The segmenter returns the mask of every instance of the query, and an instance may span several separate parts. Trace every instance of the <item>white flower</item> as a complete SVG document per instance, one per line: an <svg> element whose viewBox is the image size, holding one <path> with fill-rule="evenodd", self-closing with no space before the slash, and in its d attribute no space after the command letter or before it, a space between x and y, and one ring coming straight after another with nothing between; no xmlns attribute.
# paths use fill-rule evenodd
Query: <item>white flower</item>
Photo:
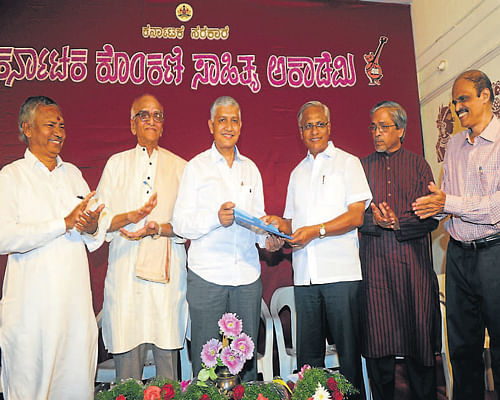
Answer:
<svg viewBox="0 0 500 400"><path fill-rule="evenodd" d="M331 400L329 392L318 382L318 386L313 396L313 399L316 400Z"/></svg>

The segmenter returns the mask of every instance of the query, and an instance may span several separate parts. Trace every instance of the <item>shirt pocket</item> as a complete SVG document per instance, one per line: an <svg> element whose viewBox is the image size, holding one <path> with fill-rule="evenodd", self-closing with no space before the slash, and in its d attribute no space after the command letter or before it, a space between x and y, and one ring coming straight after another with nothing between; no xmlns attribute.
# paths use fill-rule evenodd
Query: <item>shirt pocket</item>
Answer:
<svg viewBox="0 0 500 400"><path fill-rule="evenodd" d="M327 175L323 175L322 174L317 193L317 202L318 208L317 212L320 213L322 218L333 218L345 212L345 184L343 175L336 173Z"/></svg>
<svg viewBox="0 0 500 400"><path fill-rule="evenodd" d="M239 185L238 198L236 204L237 207L246 211L253 215L255 211L254 206L255 186L247 184Z"/></svg>

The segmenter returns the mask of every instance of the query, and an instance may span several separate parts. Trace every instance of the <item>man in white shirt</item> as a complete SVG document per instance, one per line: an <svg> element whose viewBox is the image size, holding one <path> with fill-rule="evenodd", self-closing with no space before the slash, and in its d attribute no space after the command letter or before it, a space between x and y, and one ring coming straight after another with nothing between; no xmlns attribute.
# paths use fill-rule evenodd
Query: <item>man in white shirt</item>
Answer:
<svg viewBox="0 0 500 400"><path fill-rule="evenodd" d="M211 148L194 157L186 166L179 190L172 223L176 233L191 240L188 256L187 296L191 320L191 342L193 370L196 377L202 366L200 356L203 345L211 338L219 338L218 320L226 312L236 313L243 320L243 331L251 337L256 345L259 325L262 286L260 278L260 265L256 242L263 248L266 237L235 223L233 210L236 206L257 217L264 216L264 200L261 175L253 162L241 154L236 146L241 130L241 116L239 104L232 97L224 96L217 99L211 107L211 119L207 122L215 141ZM253 360L247 361L242 374L243 380L253 380L257 378L255 349Z"/></svg>
<svg viewBox="0 0 500 400"><path fill-rule="evenodd" d="M310 101L302 106L298 114L298 120L300 136L308 150L308 154L291 173L288 189L284 217L268 216L263 220L272 223L285 233L292 235L294 281L297 316L297 367L307 364L317 367L324 366L326 335L327 328L332 335L339 355L340 371L358 388L362 387L358 296L362 277L359 257L357 227L362 225L364 212L372 197L362 166L358 158L335 147L330 140L330 113L327 106L317 101Z"/></svg>
<svg viewBox="0 0 500 400"><path fill-rule="evenodd" d="M105 283L102 319L103 340L106 347L113 355L116 367L117 380L129 378L141 379L147 350L152 347L157 375L177 380L177 367L178 349L183 347L187 324L188 312L185 296L186 286L186 259L184 241L174 235L170 222L180 180L186 161L157 145L163 131L164 112L162 106L155 97L147 94L134 99L131 109L130 125L132 134L138 139L135 148L113 155L107 162L97 190L99 198L107 207L100 222L101 227L108 230L107 240L110 241L108 268Z"/></svg>
<svg viewBox="0 0 500 400"><path fill-rule="evenodd" d="M19 118L20 139L28 145L23 158L5 166L0 172L0 254L8 254L0 312L0 345L2 352L2 381L4 396L10 400L39 399L93 399L93 394L97 349L97 327L93 310L88 263L85 245L91 252L102 244L97 235L97 221L103 205L92 211L87 208L89 200L95 192L89 193L89 188L81 173L74 165L62 161L59 155L66 138L64 119L58 106L53 100L43 96L29 97L21 107Z"/></svg>

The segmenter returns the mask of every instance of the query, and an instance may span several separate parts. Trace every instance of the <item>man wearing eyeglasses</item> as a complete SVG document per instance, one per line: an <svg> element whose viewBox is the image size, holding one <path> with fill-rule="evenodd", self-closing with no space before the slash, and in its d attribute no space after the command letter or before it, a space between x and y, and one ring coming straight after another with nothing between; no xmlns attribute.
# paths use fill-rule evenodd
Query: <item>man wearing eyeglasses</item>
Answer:
<svg viewBox="0 0 500 400"><path fill-rule="evenodd" d="M135 148L113 155L107 162L97 190L99 199L106 200L107 210L99 223L108 229L107 241L110 241L108 267L105 283L102 317L102 328L104 344L115 360L117 381L128 378L141 379L147 350L152 347L157 375L177 380L177 350L183 346L187 324L186 281L185 262L186 258L183 240L175 236L170 222L180 180L186 161L157 145L163 131L164 114L162 106L155 97L147 94L134 100L131 110L130 125L132 134L137 138L137 144Z"/></svg>
<svg viewBox="0 0 500 400"><path fill-rule="evenodd" d="M430 167L421 156L405 150L402 145L406 130L407 114L397 102L384 101L375 105L370 112L371 120L370 131L376 152L361 160L373 195L373 202L365 213L363 226L359 229L361 233L360 254L363 273L362 292L362 332L363 354L366 358L369 377L374 400L394 400L395 366L397 358L406 364L412 399L430 400L436 398L435 354L440 352L441 346L440 311L437 279L432 265L430 249L430 233L439 223L433 219L421 220L412 212L411 203L416 197L428 194L427 183L433 179Z"/></svg>
<svg viewBox="0 0 500 400"><path fill-rule="evenodd" d="M292 235L293 258L295 303L297 312L297 367L307 364L316 367L324 367L326 329L332 334L339 355L340 371L357 387L362 389L361 357L359 315L359 290L362 277L358 249L358 238L357 227L362 224L365 209L370 203L372 196L362 167L358 158L334 146L330 139L331 121L328 107L317 101L310 101L303 105L298 114L299 134L309 153L292 172L289 181L284 217L266 216L263 221L274 224L281 231Z"/></svg>
<svg viewBox="0 0 500 400"><path fill-rule="evenodd" d="M256 344L260 321L260 309L262 294L259 257L256 243L263 248L270 239L234 222L234 208L237 207L257 217L264 216L264 199L261 175L253 161L241 154L237 146L242 126L240 105L233 97L221 96L212 103L208 125L214 141L211 147L190 160L183 175L174 212L173 225L176 232L191 241L188 257L187 296L191 320L191 342L193 371L196 377L202 367L200 355L203 346L208 340L219 337L219 327L217 322L225 312L236 313L243 322L243 330ZM243 381L257 380L257 349L255 346L253 359L246 361L241 374Z"/></svg>
<svg viewBox="0 0 500 400"><path fill-rule="evenodd" d="M450 236L446 257L446 317L449 353L453 372L453 399L484 399L485 392L483 359L485 328L487 328L490 340L491 363L496 392L500 386L500 350L498 346L500 339L500 274L499 270L500 244L500 120L494 113L495 96L490 79L484 72L476 70L462 72L455 80L452 90L452 101L461 124L465 129L450 138L444 159L441 189L428 180L430 194L416 199L413 205L414 212L422 219L433 217L440 219L449 216L444 225Z"/></svg>

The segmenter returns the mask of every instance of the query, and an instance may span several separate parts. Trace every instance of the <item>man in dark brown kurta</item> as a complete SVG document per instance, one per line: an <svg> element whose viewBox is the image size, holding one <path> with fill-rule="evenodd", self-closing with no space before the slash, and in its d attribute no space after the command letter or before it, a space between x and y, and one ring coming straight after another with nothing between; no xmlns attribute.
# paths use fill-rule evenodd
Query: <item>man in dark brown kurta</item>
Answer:
<svg viewBox="0 0 500 400"><path fill-rule="evenodd" d="M376 152L363 159L362 163L373 195L373 202L365 214L364 225L360 228L361 236L360 254L363 274L362 293L362 312L363 354L366 358L369 377L375 400L388 400L394 398L394 371L396 359L403 359L407 366L412 398L426 400L436 399L435 372L434 368L435 354L440 352L440 318L438 286L431 260L429 234L439 223L433 219L420 220L412 211L411 205L413 200L428 192L427 183L433 180L431 169L422 157L401 148L406 128L406 112L399 104L392 102L381 102L372 109L370 131L374 141Z"/></svg>

